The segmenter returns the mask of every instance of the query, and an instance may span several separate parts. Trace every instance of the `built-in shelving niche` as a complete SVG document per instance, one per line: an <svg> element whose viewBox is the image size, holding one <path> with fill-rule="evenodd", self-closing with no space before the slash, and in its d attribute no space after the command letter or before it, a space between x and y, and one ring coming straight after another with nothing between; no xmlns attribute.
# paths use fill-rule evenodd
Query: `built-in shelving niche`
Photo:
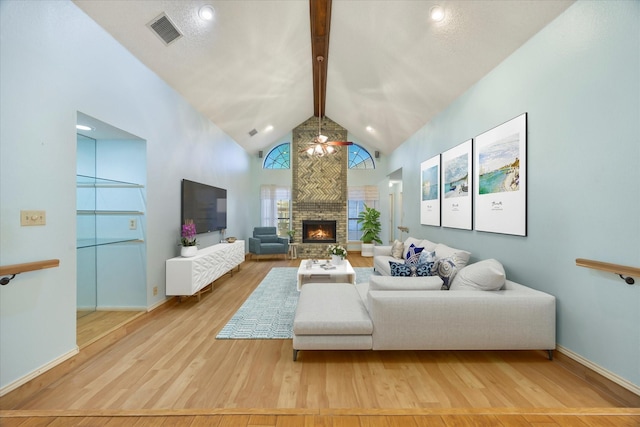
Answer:
<svg viewBox="0 0 640 427"><path fill-rule="evenodd" d="M76 183L77 199L77 307L78 327L87 322L79 319L98 311L104 320L104 312L145 311L147 306L146 277L146 141L78 112L78 124L91 123L92 130L85 132L95 137L77 133L77 179Z"/></svg>

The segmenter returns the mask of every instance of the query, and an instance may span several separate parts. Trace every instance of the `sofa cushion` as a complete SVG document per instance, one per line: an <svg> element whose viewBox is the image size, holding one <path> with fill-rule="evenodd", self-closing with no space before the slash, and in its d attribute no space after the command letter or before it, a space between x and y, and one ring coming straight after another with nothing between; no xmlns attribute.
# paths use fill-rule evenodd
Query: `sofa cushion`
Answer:
<svg viewBox="0 0 640 427"><path fill-rule="evenodd" d="M257 235L259 236L255 236L260 239L261 243L280 243L277 235Z"/></svg>
<svg viewBox="0 0 640 427"><path fill-rule="evenodd" d="M391 254L394 258L398 259L402 259L403 257L404 243L396 239L393 243L391 249Z"/></svg>
<svg viewBox="0 0 640 427"><path fill-rule="evenodd" d="M437 276L421 277L395 278L388 276L381 276L373 275L369 280L369 290L391 290L395 291L400 290L440 290L443 283L441 278Z"/></svg>
<svg viewBox="0 0 640 427"><path fill-rule="evenodd" d="M442 244L437 244L435 250L437 259L446 258L451 258L457 267L460 269L467 265L471 254L470 252L459 249L452 248L446 245Z"/></svg>
<svg viewBox="0 0 640 427"><path fill-rule="evenodd" d="M450 290L483 290L487 291L498 290L504 286L506 278L505 272L501 263L494 259L487 259L469 265L461 269L454 278L451 283Z"/></svg>
<svg viewBox="0 0 640 427"><path fill-rule="evenodd" d="M404 242L404 247L407 248L412 244L413 244L416 246L420 246L422 240L417 239L412 237L408 237Z"/></svg>
<svg viewBox="0 0 640 427"><path fill-rule="evenodd" d="M408 264L397 262L389 261L390 269L391 276L396 277L411 277L411 268Z"/></svg>
<svg viewBox="0 0 640 427"><path fill-rule="evenodd" d="M455 261L452 257L438 259L437 265L437 272L438 276L443 280L442 290L448 290L451 284L459 269Z"/></svg>
<svg viewBox="0 0 640 427"><path fill-rule="evenodd" d="M408 248L405 259L406 263L410 264L417 265L420 257L420 253L422 252L424 248L415 246L415 244L411 244Z"/></svg>
<svg viewBox="0 0 640 427"><path fill-rule="evenodd" d="M307 283L301 289L293 324L293 332L297 335L349 335L372 334L373 324L364 303L354 285L342 283Z"/></svg>
<svg viewBox="0 0 640 427"><path fill-rule="evenodd" d="M408 237L405 241L404 243L404 247L407 248L412 244L413 244L418 247L422 247L429 251L434 251L437 245L437 244L430 241L426 239L417 239L412 237Z"/></svg>

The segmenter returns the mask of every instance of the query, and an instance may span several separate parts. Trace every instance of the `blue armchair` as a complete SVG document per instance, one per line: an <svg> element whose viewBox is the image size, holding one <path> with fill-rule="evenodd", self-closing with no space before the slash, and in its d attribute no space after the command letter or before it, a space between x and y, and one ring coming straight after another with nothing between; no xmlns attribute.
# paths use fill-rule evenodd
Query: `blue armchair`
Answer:
<svg viewBox="0 0 640 427"><path fill-rule="evenodd" d="M255 227L253 231L253 237L249 237L249 253L256 256L265 255L283 254L286 260L289 249L289 243L288 238L282 238L277 235L276 227Z"/></svg>

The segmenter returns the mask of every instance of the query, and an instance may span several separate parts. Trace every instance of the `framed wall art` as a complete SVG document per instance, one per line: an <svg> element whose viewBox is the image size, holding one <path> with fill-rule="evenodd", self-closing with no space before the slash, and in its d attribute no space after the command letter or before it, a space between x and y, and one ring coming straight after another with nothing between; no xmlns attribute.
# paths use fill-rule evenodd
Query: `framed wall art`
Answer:
<svg viewBox="0 0 640 427"><path fill-rule="evenodd" d="M474 179L473 183L475 222L475 230L522 236L527 236L527 155L527 112L480 135L475 138L473 171Z"/></svg>
<svg viewBox="0 0 640 427"><path fill-rule="evenodd" d="M472 229L472 161L472 140L470 139L441 154L441 165L442 169L441 178L441 223L443 227L456 228L470 230Z"/></svg>
<svg viewBox="0 0 640 427"><path fill-rule="evenodd" d="M421 224L425 225L440 226L440 192L439 188L440 180L440 154L421 163L421 208L420 212Z"/></svg>

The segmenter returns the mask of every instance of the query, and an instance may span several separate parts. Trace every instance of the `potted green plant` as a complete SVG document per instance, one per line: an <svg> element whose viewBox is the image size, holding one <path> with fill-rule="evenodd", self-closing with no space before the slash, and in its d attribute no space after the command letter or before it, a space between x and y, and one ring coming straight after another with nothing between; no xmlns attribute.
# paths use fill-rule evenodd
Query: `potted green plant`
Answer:
<svg viewBox="0 0 640 427"><path fill-rule="evenodd" d="M294 237L296 233L296 230L292 229L291 229L287 231L287 235L288 233L290 243L294 243Z"/></svg>
<svg viewBox="0 0 640 427"><path fill-rule="evenodd" d="M365 203L364 208L359 214L357 221L363 234L360 239L362 242L361 252L362 256L373 256L373 247L375 242L382 244L379 234L381 230L380 216L380 212L374 208L370 208Z"/></svg>

